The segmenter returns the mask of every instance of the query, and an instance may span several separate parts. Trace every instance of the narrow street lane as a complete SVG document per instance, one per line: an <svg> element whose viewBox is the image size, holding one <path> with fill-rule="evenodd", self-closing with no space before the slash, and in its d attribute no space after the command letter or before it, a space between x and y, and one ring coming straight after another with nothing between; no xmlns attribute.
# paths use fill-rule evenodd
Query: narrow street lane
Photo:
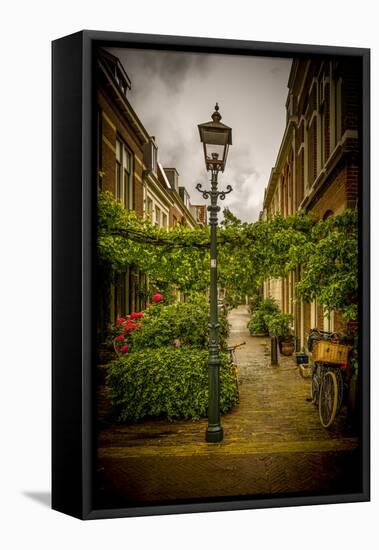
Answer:
<svg viewBox="0 0 379 550"><path fill-rule="evenodd" d="M161 420L151 420L128 426L114 423L105 417L101 424L98 459L100 492L98 496L100 505L126 505L131 502L164 501L213 497L304 493L309 494L323 494L359 490L354 474L360 470L357 439L348 427L345 416L341 415L331 431L321 428L316 408L308 400L310 382L300 377L293 358L279 356L280 366L270 366L269 339L250 336L246 326L249 319L247 308L242 305L229 314L231 345L245 341L246 345L237 351L240 385L240 404L222 418L225 436L221 444L208 444L203 440L207 420L169 422Z"/></svg>

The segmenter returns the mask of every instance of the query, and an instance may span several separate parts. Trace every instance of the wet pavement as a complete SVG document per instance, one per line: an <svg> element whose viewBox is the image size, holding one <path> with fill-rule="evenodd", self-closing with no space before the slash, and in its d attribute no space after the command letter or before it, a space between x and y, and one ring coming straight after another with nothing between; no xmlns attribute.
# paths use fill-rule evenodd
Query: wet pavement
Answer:
<svg viewBox="0 0 379 550"><path fill-rule="evenodd" d="M360 491L360 456L357 437L349 426L344 408L330 431L321 427L316 407L308 401L310 381L301 377L292 357L279 356L279 366L270 366L269 338L250 336L246 326L249 319L247 307L241 306L229 313L230 345L246 342L237 352L240 387L240 403L222 417L224 440L218 444L205 443L206 420L170 422L158 419L143 421L133 425L115 424L112 419L105 387L100 387L100 429L98 441L97 498L98 507L128 506L134 503L192 501L210 498L305 494L347 493Z"/></svg>

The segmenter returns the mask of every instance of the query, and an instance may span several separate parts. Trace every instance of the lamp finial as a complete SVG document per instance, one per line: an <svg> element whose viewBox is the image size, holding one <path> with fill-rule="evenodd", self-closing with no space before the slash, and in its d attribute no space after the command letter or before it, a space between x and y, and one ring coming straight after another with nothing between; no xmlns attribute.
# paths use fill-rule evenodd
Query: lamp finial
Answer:
<svg viewBox="0 0 379 550"><path fill-rule="evenodd" d="M221 118L222 118L220 113L219 112L219 106L217 101L215 105L215 110L211 117L214 122L220 122Z"/></svg>

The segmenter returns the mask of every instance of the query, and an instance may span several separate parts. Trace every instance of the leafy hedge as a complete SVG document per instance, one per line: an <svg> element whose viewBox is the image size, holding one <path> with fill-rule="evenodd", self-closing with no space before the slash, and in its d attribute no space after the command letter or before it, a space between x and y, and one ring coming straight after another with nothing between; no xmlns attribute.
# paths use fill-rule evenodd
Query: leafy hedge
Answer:
<svg viewBox="0 0 379 550"><path fill-rule="evenodd" d="M176 340L178 344L204 348L208 346L209 322L209 304L205 302L201 303L178 303L170 305L157 305L152 307L144 313L139 329L130 334L129 342L131 351L147 348L158 348L164 346L174 345ZM228 325L225 313L219 312L220 334L220 347L225 350L228 333Z"/></svg>
<svg viewBox="0 0 379 550"><path fill-rule="evenodd" d="M116 410L119 421L134 422L145 417L156 417L160 416L170 420L178 418L189 418L196 419L207 414L208 392L208 378L207 369L208 351L184 346L179 348L169 347L132 352L114 361L110 365L107 381L110 389L111 400ZM221 356L222 363L220 370L220 406L221 412L227 412L237 401L236 390L233 377L230 371L227 354L223 352Z"/></svg>
<svg viewBox="0 0 379 550"><path fill-rule="evenodd" d="M269 331L268 322L269 317L280 313L280 309L276 301L270 297L259 302L258 309L255 309L252 317L247 326L248 326L249 330L252 335L259 334L268 334Z"/></svg>

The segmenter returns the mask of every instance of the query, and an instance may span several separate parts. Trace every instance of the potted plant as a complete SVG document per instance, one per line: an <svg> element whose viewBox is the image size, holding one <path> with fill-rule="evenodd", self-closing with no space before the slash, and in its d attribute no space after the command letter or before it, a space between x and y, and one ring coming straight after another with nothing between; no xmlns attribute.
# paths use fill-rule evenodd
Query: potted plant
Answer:
<svg viewBox="0 0 379 550"><path fill-rule="evenodd" d="M309 378L311 375L311 367L309 361L309 357L305 352L303 347L301 351L296 353L295 356L295 361L298 366L300 375L304 378Z"/></svg>
<svg viewBox="0 0 379 550"><path fill-rule="evenodd" d="M266 320L269 331L270 334L278 339L280 353L285 356L289 356L293 354L295 350L295 341L294 337L292 333L291 325L293 321L293 316L290 314L281 313L279 312L266 317L265 321Z"/></svg>

